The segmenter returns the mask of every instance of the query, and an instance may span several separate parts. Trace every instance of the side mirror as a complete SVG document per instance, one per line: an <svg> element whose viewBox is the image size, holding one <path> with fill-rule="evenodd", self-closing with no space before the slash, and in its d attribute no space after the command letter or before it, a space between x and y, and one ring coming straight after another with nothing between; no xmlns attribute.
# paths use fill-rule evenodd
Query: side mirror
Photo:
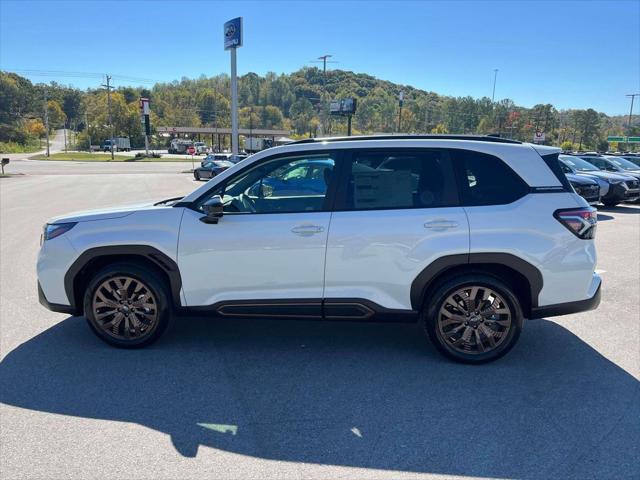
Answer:
<svg viewBox="0 0 640 480"><path fill-rule="evenodd" d="M206 216L200 218L201 221L208 224L217 224L219 220L223 215L223 209L224 207L222 199L219 195L216 195L203 204L202 208Z"/></svg>

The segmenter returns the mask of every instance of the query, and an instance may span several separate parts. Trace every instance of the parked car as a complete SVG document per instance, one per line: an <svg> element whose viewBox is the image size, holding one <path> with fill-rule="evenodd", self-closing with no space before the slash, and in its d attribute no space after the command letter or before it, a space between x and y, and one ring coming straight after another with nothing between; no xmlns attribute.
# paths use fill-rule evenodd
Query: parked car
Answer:
<svg viewBox="0 0 640 480"><path fill-rule="evenodd" d="M329 160L310 160L298 163L295 162L288 166L282 171L276 171L261 182L254 185L253 190L250 190L250 195L261 196L270 196L277 197L324 194L331 174L333 169L333 162Z"/></svg>
<svg viewBox="0 0 640 480"><path fill-rule="evenodd" d="M477 364L500 358L516 344L525 319L543 318L593 309L599 305L601 278L595 271L596 211L575 193L557 162L559 149L493 137L448 135L419 137L398 135L305 140L262 151L231 167L185 197L145 206L135 206L56 217L46 224L37 264L39 301L53 311L86 316L89 326L105 343L128 348L146 346L161 336L175 313L194 312L229 317L326 319L340 321L418 321L437 349L451 359ZM280 186L309 170L321 169L322 176L294 195Z"/></svg>
<svg viewBox="0 0 640 480"><path fill-rule="evenodd" d="M250 155L247 154L239 154L235 155L230 155L229 160L230 161L234 163L234 164L239 162L245 159Z"/></svg>
<svg viewBox="0 0 640 480"><path fill-rule="evenodd" d="M569 172L565 172L567 178L574 189L578 194L586 200L589 205L598 205L600 202L600 189L599 182L590 178Z"/></svg>
<svg viewBox="0 0 640 480"><path fill-rule="evenodd" d="M204 166L205 163L212 161L230 161L231 153L209 153L201 162L201 166Z"/></svg>
<svg viewBox="0 0 640 480"><path fill-rule="evenodd" d="M199 181L203 179L208 179L212 178L221 173L225 170L233 166L234 164L228 161L222 160L213 160L207 162L203 165L199 167L194 170L194 176L195 180Z"/></svg>
<svg viewBox="0 0 640 480"><path fill-rule="evenodd" d="M593 178L594 177L600 180L601 194L601 202L606 206L611 207L623 202L634 201L640 198L640 183L633 177L616 173L603 171L587 161L579 157L570 155L559 155L560 162L574 173L580 175L586 175ZM608 189L604 189L603 181L607 183Z"/></svg>
<svg viewBox="0 0 640 480"><path fill-rule="evenodd" d="M631 162L638 166L640 169L640 155L638 154L621 154L619 155L614 155L614 156L622 158Z"/></svg>
<svg viewBox="0 0 640 480"><path fill-rule="evenodd" d="M633 163L623 158L609 155L581 155L579 156L601 170L622 174L634 177L640 181L640 167Z"/></svg>

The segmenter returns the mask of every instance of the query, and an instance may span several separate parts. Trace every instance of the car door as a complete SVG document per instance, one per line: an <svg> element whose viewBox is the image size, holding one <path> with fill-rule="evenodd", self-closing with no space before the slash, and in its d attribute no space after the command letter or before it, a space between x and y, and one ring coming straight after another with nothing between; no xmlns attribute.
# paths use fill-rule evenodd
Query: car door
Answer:
<svg viewBox="0 0 640 480"><path fill-rule="evenodd" d="M411 310L410 289L413 281L423 269L435 260L446 255L467 254L469 250L469 230L465 211L459 206L458 193L452 166L446 151L434 149L378 149L353 151L341 170L340 188L332 217L328 241L325 280L325 314L330 317L334 302L366 300L386 309Z"/></svg>
<svg viewBox="0 0 640 480"><path fill-rule="evenodd" d="M329 171L324 177L330 183L337 156L330 152L271 157L247 166L221 183L214 186L190 208L185 210L181 226L178 254L185 303L189 306L223 306L225 313L231 312L248 316L256 305L275 305L271 311L281 315L290 312L303 316L320 316L327 234L329 229L330 213L328 206L333 194L327 183L321 191L297 188L293 191L279 186L299 181L289 173L297 166L302 167L319 160L323 161ZM224 205L224 215L217 224L208 224L201 221L203 214L201 205L214 195L221 195ZM308 169L300 168L301 174L306 174ZM287 311L277 311L278 306Z"/></svg>

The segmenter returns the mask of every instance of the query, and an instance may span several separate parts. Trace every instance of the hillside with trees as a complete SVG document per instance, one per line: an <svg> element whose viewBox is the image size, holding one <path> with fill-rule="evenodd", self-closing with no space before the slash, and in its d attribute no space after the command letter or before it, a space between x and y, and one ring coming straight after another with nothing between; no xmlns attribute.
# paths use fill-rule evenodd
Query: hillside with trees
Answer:
<svg viewBox="0 0 640 480"><path fill-rule="evenodd" d="M329 100L354 96L358 102L357 112L353 119L353 134L396 132L398 127L398 94L404 91L404 104L400 130L409 133L498 133L502 136L530 142L537 129L546 132L546 143L569 149L607 149L606 136L627 134L627 116L608 116L594 110L558 110L551 104L541 104L528 108L516 105L510 98L492 102L490 98L452 97L378 79L369 75L339 70L328 71L325 76L319 68L304 68L290 74L267 73L264 77L251 72L239 78L239 119L241 128L281 128L290 130L294 137L346 134L346 120L328 116ZM79 146L87 148L89 144L99 144L110 134L107 108L107 92L103 89L90 89L85 91L55 83L36 84L12 72L0 72L0 150L33 148L44 135L45 90L50 129L69 127L79 132ZM140 95L151 99L151 121L153 126L230 126L230 79L223 74L214 77L186 78L169 83L157 83L152 88L118 87L111 94L113 128L115 135L129 136L133 146L142 146L143 140L137 102ZM631 135L640 135L640 116L633 115ZM165 146L166 138L154 138L155 147Z"/></svg>

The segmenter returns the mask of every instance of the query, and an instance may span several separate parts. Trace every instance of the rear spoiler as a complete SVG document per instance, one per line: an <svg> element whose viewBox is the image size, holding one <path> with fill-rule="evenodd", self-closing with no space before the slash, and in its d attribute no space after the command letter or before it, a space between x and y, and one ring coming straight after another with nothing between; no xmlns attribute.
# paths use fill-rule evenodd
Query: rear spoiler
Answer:
<svg viewBox="0 0 640 480"><path fill-rule="evenodd" d="M536 144L527 144L529 145L534 149L536 150L538 154L542 156L552 154L558 154L562 152L561 148L542 145Z"/></svg>

